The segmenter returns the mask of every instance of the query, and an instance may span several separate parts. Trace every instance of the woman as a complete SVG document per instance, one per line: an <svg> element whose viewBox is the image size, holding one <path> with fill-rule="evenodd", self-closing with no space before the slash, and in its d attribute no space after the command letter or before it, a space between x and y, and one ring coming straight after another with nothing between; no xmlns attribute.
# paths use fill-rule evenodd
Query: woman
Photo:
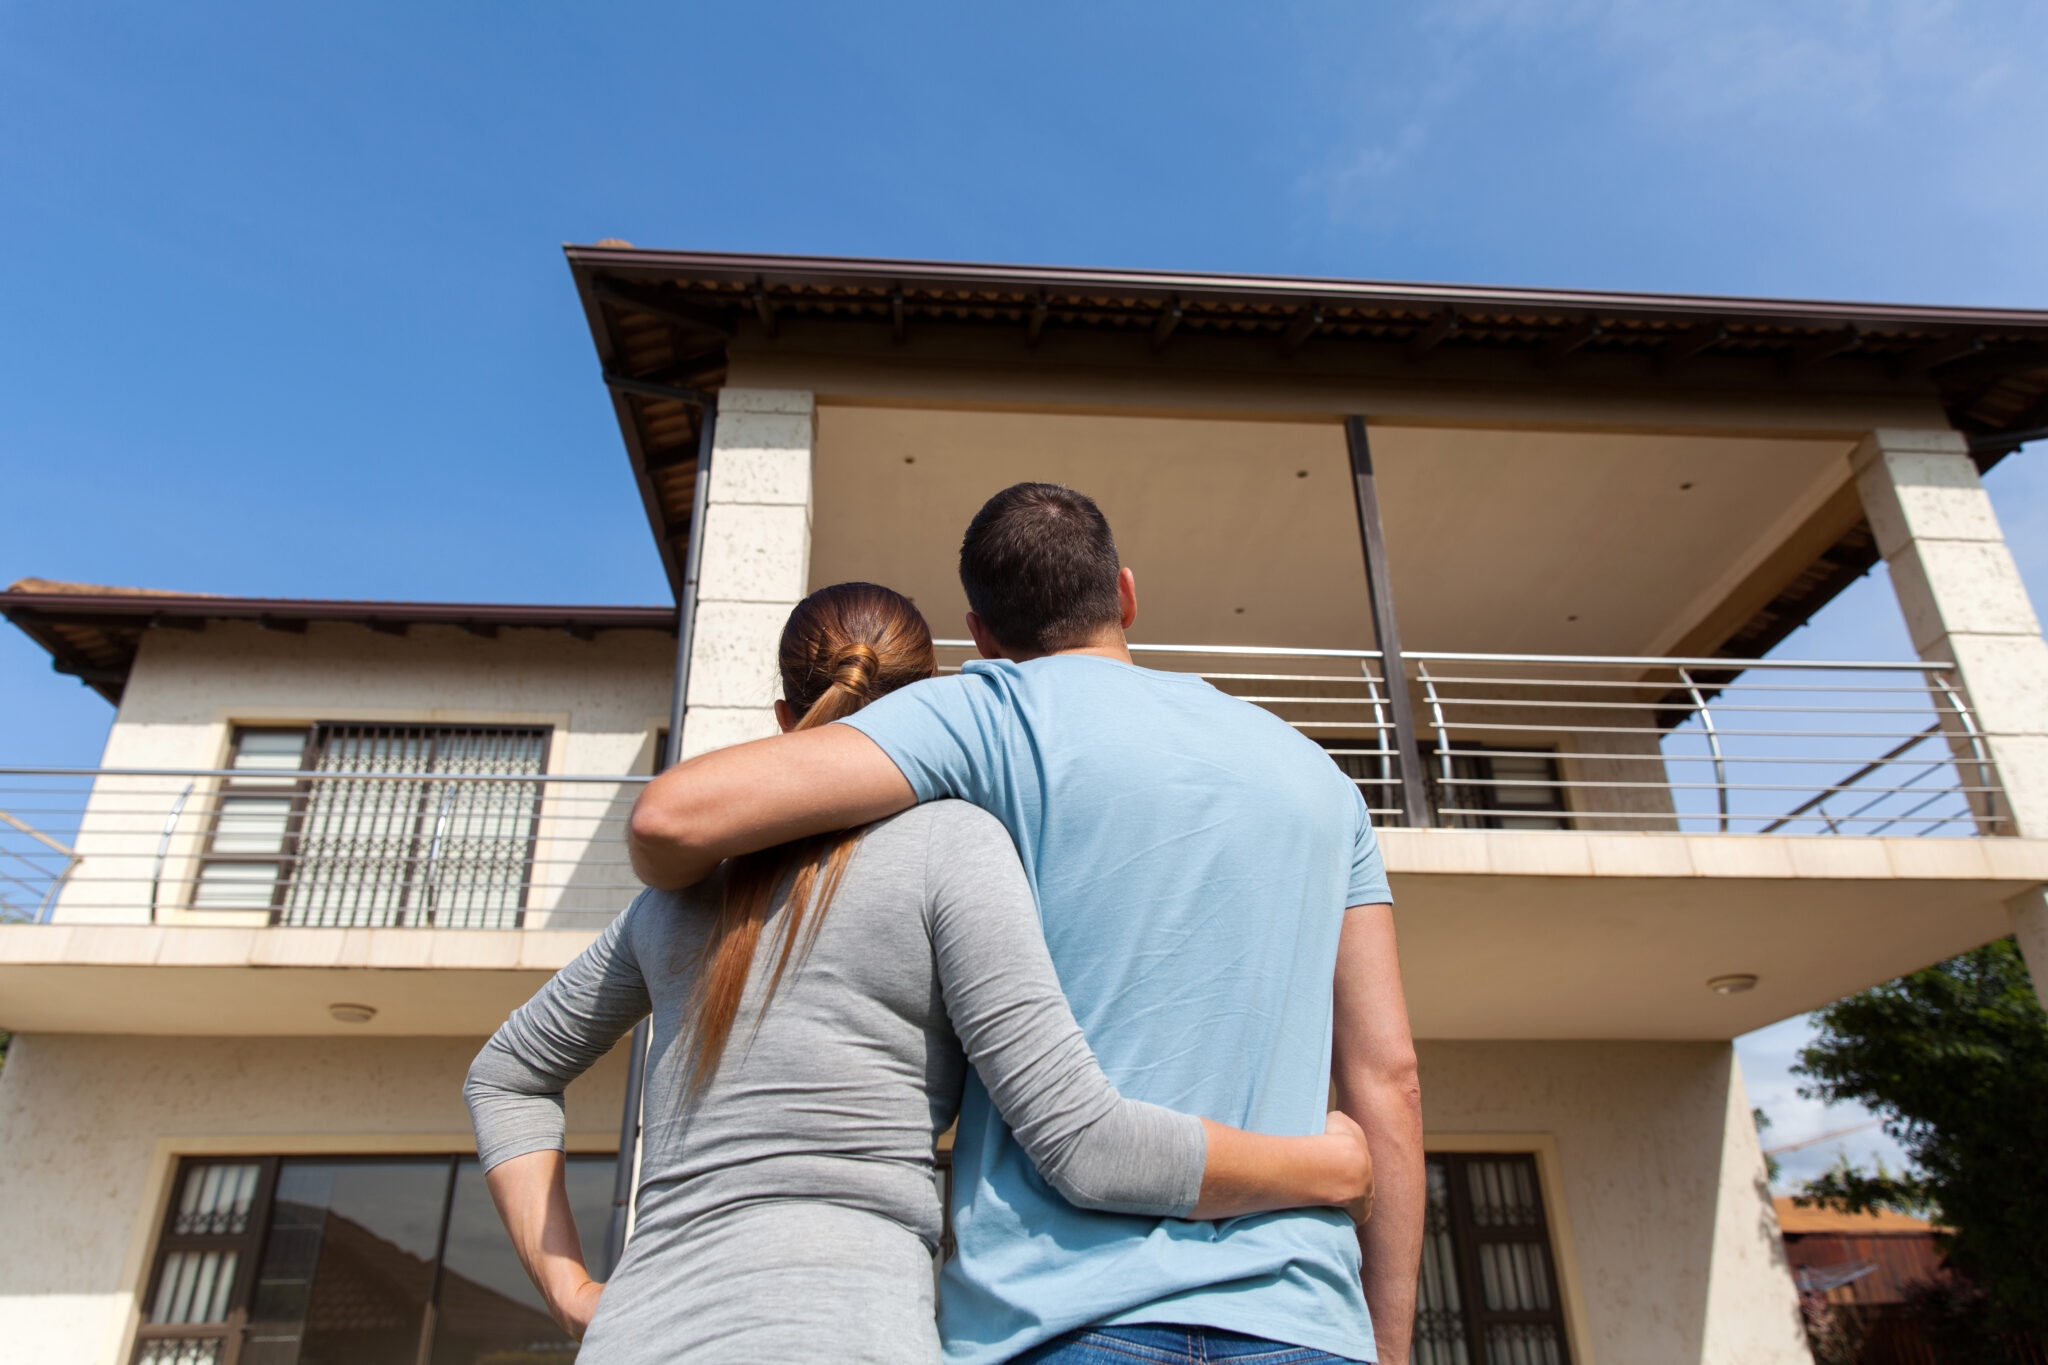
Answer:
<svg viewBox="0 0 2048 1365"><path fill-rule="evenodd" d="M797 843L729 863L702 885L680 893L647 892L493 1036L470 1070L466 1091L490 1185L522 1260L565 1327L583 1337L585 1365L662 1361L937 1361L932 1262L942 1227L932 1144L954 1117L969 1060L1043 1176L1066 1198L1085 1207L1164 1217L1219 1218L1309 1204L1363 1204L1371 1185L1363 1134L1337 1114L1324 1137L1265 1138L1119 1096L1099 1069L1067 1006L1042 939L1032 896L1006 831L991 815L956 800L923 805L859 830ZM815 592L794 610L780 642L783 729L822 726L937 670L927 624L906 597L872 584L843 584ZM585 1269L563 1186L561 1090L652 1011L637 1231L608 1285L593 1284Z"/></svg>

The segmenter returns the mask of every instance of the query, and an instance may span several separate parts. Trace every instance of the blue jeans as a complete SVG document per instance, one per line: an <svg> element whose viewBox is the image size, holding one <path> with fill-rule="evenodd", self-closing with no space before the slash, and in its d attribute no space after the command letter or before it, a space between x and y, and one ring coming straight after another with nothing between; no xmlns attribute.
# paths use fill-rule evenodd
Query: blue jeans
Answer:
<svg viewBox="0 0 2048 1365"><path fill-rule="evenodd" d="M1358 1365L1345 1358L1307 1347L1294 1346L1211 1327L1167 1325L1086 1328L1063 1335L1016 1358L1012 1365L1202 1365L1206 1362L1233 1362L1237 1365Z"/></svg>

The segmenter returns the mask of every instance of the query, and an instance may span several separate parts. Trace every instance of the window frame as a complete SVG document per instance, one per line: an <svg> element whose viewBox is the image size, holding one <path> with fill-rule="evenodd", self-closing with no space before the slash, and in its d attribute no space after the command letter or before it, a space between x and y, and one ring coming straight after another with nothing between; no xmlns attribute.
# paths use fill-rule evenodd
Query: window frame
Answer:
<svg viewBox="0 0 2048 1365"><path fill-rule="evenodd" d="M220 1341L219 1365L236 1365L243 1352L251 1307L269 1240L279 1178L287 1162L304 1162L330 1166L444 1163L448 1172L441 1198L430 1285L421 1320L419 1361L427 1360L439 1328L457 1184L463 1162L477 1162L476 1150L450 1141L449 1145L385 1150L329 1150L320 1145L283 1148L266 1146L249 1150L171 1151L163 1157L170 1167L158 1203L158 1219L149 1231L148 1272L142 1279L134 1326L121 1360L134 1365L154 1341ZM231 1250L240 1253L225 1320L203 1323L153 1323L149 1321L169 1258L182 1251ZM246 1231L238 1235L175 1233L178 1206L188 1181L210 1166L260 1166ZM571 1133L565 1158L616 1164L617 1152L588 1145Z"/></svg>
<svg viewBox="0 0 2048 1365"><path fill-rule="evenodd" d="M212 797L212 806L194 869L186 910L205 913L265 910L272 926L295 927L286 918L290 895L302 872L306 822L320 784L319 758L337 732L356 730L415 731L428 743L426 762L430 765L439 744L450 735L488 733L528 736L539 740L541 757L531 809L526 818L517 895L504 909L514 929L524 928L533 886L534 865L542 839L547 773L558 727L549 723L321 720L297 724L269 722L231 724L225 767L238 771L243 740L255 734L292 734L302 737L298 768L249 768L247 776L221 777ZM411 904L423 871L421 847L435 837L433 813L428 804L434 773L393 773L390 780L419 782L420 790L415 807L406 817L409 852L388 909L392 928L446 927L436 923L437 907ZM230 802L238 796L281 796L289 802L278 852L220 851L221 823ZM266 905L203 905L198 902L209 866L274 864L279 870Z"/></svg>
<svg viewBox="0 0 2048 1365"><path fill-rule="evenodd" d="M1443 750L1435 743L1424 745L1423 766L1427 796L1432 810L1448 828L1507 830L1506 820L1520 818L1557 820L1553 829L1520 832L1554 832L1574 829L1574 818L1563 773L1562 756L1556 749L1540 750L1534 745L1499 746L1466 741L1450 746L1454 774L1447 785L1442 775ZM1497 793L1502 784L1520 788L1534 787L1549 794L1553 803L1549 808L1528 807L1525 812L1510 809L1494 798L1482 803L1450 799L1453 791L1463 789L1477 793ZM1495 774L1494 757L1531 758L1546 764L1548 776L1533 783L1518 779L1502 779ZM1490 813L1482 815L1443 815L1444 808L1461 809L1483 804ZM1463 762L1482 769L1480 776L1458 776L1457 768Z"/></svg>
<svg viewBox="0 0 2048 1365"><path fill-rule="evenodd" d="M140 1301L136 1331L127 1359L139 1360L150 1341L220 1340L219 1365L235 1365L241 1352L254 1282L265 1247L271 1205L283 1157L224 1154L177 1158ZM229 1291L227 1317L204 1323L154 1323L149 1320L171 1258L180 1252L235 1251L238 1256L235 1276ZM188 1182L210 1167L251 1165L258 1164L259 1171L246 1229L240 1234L182 1234L175 1231L178 1205Z"/></svg>
<svg viewBox="0 0 2048 1365"><path fill-rule="evenodd" d="M1485 1329L1488 1323L1554 1323L1557 1329L1561 1365L1580 1365L1593 1359L1567 1205L1564 1200L1555 1136L1546 1133L1502 1134L1431 1133L1425 1148L1425 1161L1444 1163L1450 1196L1450 1232L1464 1319L1468 1365L1486 1365ZM1529 1168L1540 1226L1532 1230L1485 1228L1487 1241L1519 1241L1539 1245L1553 1307L1548 1313L1490 1312L1486 1310L1483 1284L1478 1266L1477 1229L1471 1218L1467 1162L1517 1160Z"/></svg>

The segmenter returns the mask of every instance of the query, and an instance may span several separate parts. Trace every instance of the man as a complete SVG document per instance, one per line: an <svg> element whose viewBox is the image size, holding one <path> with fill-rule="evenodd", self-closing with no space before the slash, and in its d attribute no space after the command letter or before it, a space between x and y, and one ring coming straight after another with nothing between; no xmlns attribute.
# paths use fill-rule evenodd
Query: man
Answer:
<svg viewBox="0 0 2048 1365"><path fill-rule="evenodd" d="M1215 1359L1298 1346L1284 1360L1349 1359L1406 1365L1422 1232L1424 1173L1417 1083L1384 871L1360 794L1319 748L1272 715L1189 676L1136 668L1124 637L1136 614L1135 585L1094 502L1053 484L1020 484L993 497L968 526L959 564L981 662L883 698L843 723L701 755L651 782L633 813L628 844L640 875L657 888L691 884L725 857L880 818L923 800L961 796L1005 822L1036 890L1048 946L1076 1015L1109 1076L1125 1094L1258 1131L1319 1133L1328 1095L1365 1130L1376 1169L1376 1211L1359 1231L1339 1210L1303 1210L1215 1223L1135 1218L1076 1210L1041 1182L977 1082L967 1086L954 1151L956 1255L944 1269L940 1327L951 1363L981 1365L1030 1352L1031 1361Z"/></svg>

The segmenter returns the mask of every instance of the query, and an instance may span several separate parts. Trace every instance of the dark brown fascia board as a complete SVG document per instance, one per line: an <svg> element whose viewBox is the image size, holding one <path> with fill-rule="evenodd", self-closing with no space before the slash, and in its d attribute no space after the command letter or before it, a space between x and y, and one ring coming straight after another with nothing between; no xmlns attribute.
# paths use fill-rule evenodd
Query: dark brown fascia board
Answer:
<svg viewBox="0 0 2048 1365"><path fill-rule="evenodd" d="M28 622L39 621L146 626L151 618L291 622L335 621L363 624L521 627L551 629L641 629L674 632L674 608L663 606L561 606L538 604L477 604L148 595L0 592L0 611L33 636Z"/></svg>
<svg viewBox="0 0 2048 1365"><path fill-rule="evenodd" d="M1117 295L1165 300L1175 296L1272 305L1292 313L1309 303L1368 305L1431 313L1447 308L1477 313L1527 311L1684 321L1717 318L1821 330L1857 325L1873 328L1976 328L2048 332L2048 311L1720 296L1704 296L1264 276L659 250L571 245L564 248L588 305L594 304L590 283L598 273L658 280L683 276L750 284L891 287Z"/></svg>
<svg viewBox="0 0 2048 1365"><path fill-rule="evenodd" d="M607 386L607 391L666 580L679 599L685 567L676 553L631 395L621 388ZM605 301L599 290L595 270L578 261L575 248L567 248L573 277L597 354L601 375L615 372L618 367L618 348L605 313Z"/></svg>

